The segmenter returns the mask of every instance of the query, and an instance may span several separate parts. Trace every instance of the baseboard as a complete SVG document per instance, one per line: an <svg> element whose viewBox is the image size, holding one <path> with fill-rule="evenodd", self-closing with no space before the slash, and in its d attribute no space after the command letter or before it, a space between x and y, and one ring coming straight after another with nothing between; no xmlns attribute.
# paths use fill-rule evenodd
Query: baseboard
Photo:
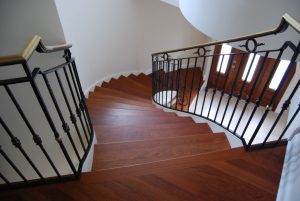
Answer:
<svg viewBox="0 0 300 201"><path fill-rule="evenodd" d="M165 111L166 112L172 112L176 114L178 116L187 117L191 117L195 123L207 123L215 134L216 133L224 132L231 147L231 148L242 147L243 147L241 140L240 140L235 136L229 132L225 129L218 125L210 121L198 116L195 116L195 115L183 112L170 109L161 106L153 101L152 102L156 107Z"/></svg>
<svg viewBox="0 0 300 201"><path fill-rule="evenodd" d="M148 68L150 69L147 69L143 71L142 72L147 75L148 75L152 73L152 68Z"/></svg>
<svg viewBox="0 0 300 201"><path fill-rule="evenodd" d="M123 75L124 76L129 76L131 74L137 75L141 73L145 73L141 71L125 71L127 72L122 72L109 75L101 78L87 88L84 92L85 97L88 98L90 92L93 92L97 86L101 86L103 82L107 82L111 80L112 78L116 79Z"/></svg>
<svg viewBox="0 0 300 201"><path fill-rule="evenodd" d="M96 134L94 131L94 136L91 149L90 150L82 167L82 172L90 172L92 169L93 160L94 152L94 145L98 143L97 142Z"/></svg>
<svg viewBox="0 0 300 201"><path fill-rule="evenodd" d="M89 94L89 92L93 92L97 86L101 86L103 82L107 82L111 80L112 78L116 79L123 75L124 76L129 76L131 74L137 75L141 73L148 75L152 73L152 68L146 68L148 69L137 71L129 71L117 73L106 76L101 78L87 88L84 92L85 97L88 98Z"/></svg>

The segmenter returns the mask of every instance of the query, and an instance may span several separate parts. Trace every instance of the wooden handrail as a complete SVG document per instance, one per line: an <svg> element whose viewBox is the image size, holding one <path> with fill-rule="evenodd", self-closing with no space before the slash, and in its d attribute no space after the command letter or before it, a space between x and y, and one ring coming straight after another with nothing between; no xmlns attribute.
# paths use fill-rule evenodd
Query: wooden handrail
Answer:
<svg viewBox="0 0 300 201"><path fill-rule="evenodd" d="M36 51L42 53L47 53L59 51L71 48L73 46L70 44L66 44L51 46L46 46L43 42L40 36L39 36L36 35L32 37L24 47L20 53L18 54L11 55L5 56L0 57L0 66L10 65L19 64L26 61L30 58L34 51Z"/></svg>
<svg viewBox="0 0 300 201"><path fill-rule="evenodd" d="M163 51L157 52L152 54L152 56L158 55L166 53L170 53L188 50L198 48L215 45L223 43L227 43L239 41L254 38L261 37L269 35L276 34L280 33L284 31L290 26L296 31L299 33L300 33L300 22L288 14L286 14L288 13L284 14L279 25L274 29L263 32L258 33L244 36L230 39L205 43L187 47L183 48L176 49Z"/></svg>

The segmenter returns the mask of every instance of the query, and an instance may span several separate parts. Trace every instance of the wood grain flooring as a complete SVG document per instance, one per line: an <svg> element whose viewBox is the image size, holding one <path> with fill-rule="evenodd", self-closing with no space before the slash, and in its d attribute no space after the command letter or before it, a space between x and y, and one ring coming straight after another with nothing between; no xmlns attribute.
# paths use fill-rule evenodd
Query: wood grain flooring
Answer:
<svg viewBox="0 0 300 201"><path fill-rule="evenodd" d="M262 201L275 200L285 153L285 146L250 152L245 152L243 148L231 149L224 133L213 133L207 124L197 124L189 117L179 117L172 113L167 113L155 107L151 101L151 77L143 74L137 76L131 75L103 83L102 87L97 87L94 92L90 94L87 104L98 141L95 146L92 172L82 174L79 180L69 182L1 192L0 201L31 200L52 201L56 200L73 201L95 200L112 201L116 200L137 201L151 200L156 201L175 201L179 200L194 201L198 200L205 201L238 201L243 200L248 201L255 200Z"/></svg>
<svg viewBox="0 0 300 201"><path fill-rule="evenodd" d="M128 167L105 170L87 173L83 173L80 180L50 185L18 190L4 192L0 193L0 200L3 201L58 201L62 200L67 201L107 201L120 200L125 201L138 200L169 201L180 201L184 200L193 201L256 201L275 201L282 164L284 159L285 147L277 147L277 148L261 150L252 152L245 152L242 148L238 148L214 152L170 160L139 165Z"/></svg>

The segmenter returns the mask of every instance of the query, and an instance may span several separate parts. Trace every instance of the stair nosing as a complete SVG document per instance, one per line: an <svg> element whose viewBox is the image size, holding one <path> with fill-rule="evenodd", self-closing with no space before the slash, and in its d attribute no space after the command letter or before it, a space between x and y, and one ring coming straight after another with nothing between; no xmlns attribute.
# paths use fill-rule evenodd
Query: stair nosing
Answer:
<svg viewBox="0 0 300 201"><path fill-rule="evenodd" d="M171 139L184 138L200 136L209 136L218 135L226 138L225 133L223 132L219 132L217 133L213 133L201 134L187 135L171 137L161 138L155 139L139 140L132 141L120 142L103 143L99 143L95 144L95 146L102 145L107 145L111 144L109 145L121 144L132 143L145 142L149 142L165 140ZM221 138L220 136L219 138Z"/></svg>

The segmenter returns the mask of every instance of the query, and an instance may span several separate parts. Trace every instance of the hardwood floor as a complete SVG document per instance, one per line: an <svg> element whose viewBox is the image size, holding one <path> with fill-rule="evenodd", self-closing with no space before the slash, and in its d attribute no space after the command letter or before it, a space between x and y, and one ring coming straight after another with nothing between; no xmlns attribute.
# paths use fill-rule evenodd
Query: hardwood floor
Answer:
<svg viewBox="0 0 300 201"><path fill-rule="evenodd" d="M87 102L98 141L95 148L92 172L82 174L80 180L16 190L0 192L0 201L28 200L33 201L39 200L44 201L61 200L68 201L101 200L105 201L124 200L129 201L133 200L142 201L146 200L169 201L183 200L220 201L260 200L262 201L275 200L285 153L285 147L280 147L250 152L245 152L243 148L231 149L224 133L213 133L207 124L196 124L190 117L179 117L172 113L167 113L155 107L151 101L151 77L141 74L111 80L91 93Z"/></svg>
<svg viewBox="0 0 300 201"><path fill-rule="evenodd" d="M88 173L83 173L80 180L69 182L6 192L0 193L0 200L5 201L21 201L25 200L36 201L67 200L77 201L92 200L90 201L103 200L149 200L174 201L178 200L205 201L229 201L252 200L271 201L275 200L277 190L285 151L285 147L278 147L273 149L269 149L251 152L245 152L242 148L238 148L224 151L220 151L177 159L134 166L100 171Z"/></svg>

